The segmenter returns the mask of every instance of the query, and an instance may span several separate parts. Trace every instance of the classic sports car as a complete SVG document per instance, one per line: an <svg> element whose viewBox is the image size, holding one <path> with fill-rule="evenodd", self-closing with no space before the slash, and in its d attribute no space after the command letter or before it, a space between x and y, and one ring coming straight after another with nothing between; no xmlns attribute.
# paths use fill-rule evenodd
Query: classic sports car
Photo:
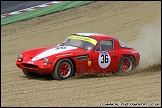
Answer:
<svg viewBox="0 0 162 108"><path fill-rule="evenodd" d="M135 67L139 64L140 56L139 52L137 51L133 48L129 46L128 46L121 41L114 37L102 34L92 33L73 33L62 43L56 46L51 46L47 47L28 50L19 54L18 55L16 63L17 66L22 69L23 73L28 76L29 76L35 73L40 74L51 74L54 79L59 80L65 79L73 76L76 74L90 73L109 72L130 72Z"/></svg>

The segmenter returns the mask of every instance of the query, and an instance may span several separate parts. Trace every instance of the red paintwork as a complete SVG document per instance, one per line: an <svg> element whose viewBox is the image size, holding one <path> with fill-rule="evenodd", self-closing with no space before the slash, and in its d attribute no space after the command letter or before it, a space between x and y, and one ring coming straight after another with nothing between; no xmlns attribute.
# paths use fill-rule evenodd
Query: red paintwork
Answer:
<svg viewBox="0 0 162 108"><path fill-rule="evenodd" d="M139 52L137 51L133 48L121 48L120 46L117 38L111 36L99 34L91 34L93 35L89 35L89 37L92 37L97 39L98 41L96 45L96 47L97 47L101 40L113 40L114 44L114 50L107 51L109 54L111 58L111 60L110 65L106 68L101 68L98 63L98 59L99 57L100 51L88 50L80 48L73 49L68 51L61 52L47 57L49 61L48 60L48 65L46 66L43 65L42 59L37 60L33 62L31 62L31 59L37 55L43 52L52 48L56 48L58 46L53 46L41 48L34 49L22 52L23 60L22 62L19 62L17 59L16 63L17 67L28 70L29 72L33 72L41 74L48 74L52 73L53 69L54 69L56 64L58 61L59 60L64 58L68 58L75 64L76 74L88 73L107 72L117 72L119 67L119 63L122 56L125 55L132 55L135 61L135 65L136 67L139 63L140 58L139 56ZM78 60L77 57L80 56L85 56L83 55L88 55L89 57L89 59L87 60ZM33 67L35 68L30 68L21 64L25 63L28 65L37 65ZM91 65L89 67L88 62L89 60L91 61ZM65 69L65 66L61 66L64 67ZM76 34L78 33L73 33ZM66 74L65 72L64 74ZM68 69L67 70L68 72Z"/></svg>

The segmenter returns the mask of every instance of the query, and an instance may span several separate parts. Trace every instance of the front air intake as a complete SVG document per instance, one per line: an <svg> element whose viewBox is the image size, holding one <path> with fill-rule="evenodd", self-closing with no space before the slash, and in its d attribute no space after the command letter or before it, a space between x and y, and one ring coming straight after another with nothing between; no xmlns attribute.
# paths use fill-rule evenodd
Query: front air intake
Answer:
<svg viewBox="0 0 162 108"><path fill-rule="evenodd" d="M36 65L24 63L22 63L22 66L29 68L38 69L38 66Z"/></svg>

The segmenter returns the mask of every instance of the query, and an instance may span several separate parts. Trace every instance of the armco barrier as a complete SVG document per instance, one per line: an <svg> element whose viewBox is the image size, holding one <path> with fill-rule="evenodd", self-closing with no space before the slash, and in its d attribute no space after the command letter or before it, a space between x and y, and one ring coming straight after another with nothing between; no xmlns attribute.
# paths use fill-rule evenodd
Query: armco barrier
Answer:
<svg viewBox="0 0 162 108"><path fill-rule="evenodd" d="M52 13L57 12L71 8L78 6L84 5L90 3L95 2L93 1L63 1L56 4L55 2L55 5L46 6L46 7L33 10L32 10L34 7L31 8L32 11L27 11L27 13L25 9L24 10L25 12L22 12L21 10L21 14L17 14L11 15L7 17L1 18L1 26L6 24L10 24L11 23L20 21L25 20L36 17L41 16Z"/></svg>
<svg viewBox="0 0 162 108"><path fill-rule="evenodd" d="M63 2L61 1L53 1L51 2L50 2L43 4L35 6L29 8L23 9L16 11L8 13L2 14L1 17L2 18L14 15L26 12L34 10L45 7L53 5L57 3Z"/></svg>

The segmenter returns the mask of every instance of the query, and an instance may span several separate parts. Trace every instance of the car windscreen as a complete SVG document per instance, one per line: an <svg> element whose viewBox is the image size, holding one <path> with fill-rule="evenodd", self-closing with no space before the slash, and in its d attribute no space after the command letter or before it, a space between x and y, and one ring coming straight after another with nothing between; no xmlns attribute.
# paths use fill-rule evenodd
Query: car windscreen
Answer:
<svg viewBox="0 0 162 108"><path fill-rule="evenodd" d="M69 37L68 38L68 39L64 41L64 45L69 46L73 46L82 48L90 50L93 50L96 44L97 44L97 40L93 38L84 36L80 36L72 35Z"/></svg>

